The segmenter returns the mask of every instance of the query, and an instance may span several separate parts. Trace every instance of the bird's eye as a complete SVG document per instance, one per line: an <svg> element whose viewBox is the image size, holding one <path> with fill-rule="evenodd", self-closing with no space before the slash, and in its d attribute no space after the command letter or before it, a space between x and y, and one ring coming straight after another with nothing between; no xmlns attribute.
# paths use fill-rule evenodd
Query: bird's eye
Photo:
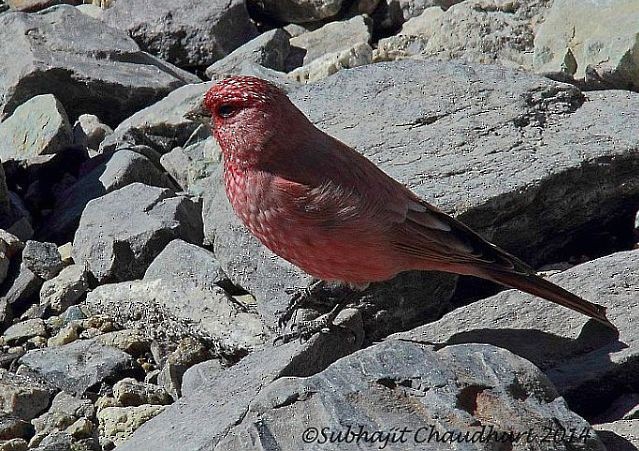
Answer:
<svg viewBox="0 0 639 451"><path fill-rule="evenodd" d="M233 105L229 104L223 104L218 107L217 113L218 112L219 117L227 118L231 116L236 112L236 108Z"/></svg>

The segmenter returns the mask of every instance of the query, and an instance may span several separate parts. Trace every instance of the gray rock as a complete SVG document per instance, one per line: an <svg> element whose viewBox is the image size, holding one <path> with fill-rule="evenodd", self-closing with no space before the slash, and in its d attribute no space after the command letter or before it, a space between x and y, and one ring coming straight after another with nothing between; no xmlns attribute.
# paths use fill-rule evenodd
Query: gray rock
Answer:
<svg viewBox="0 0 639 451"><path fill-rule="evenodd" d="M62 4L73 4L76 2L72 0L7 0L7 3L11 9L15 11L32 12L41 10L55 5Z"/></svg>
<svg viewBox="0 0 639 451"><path fill-rule="evenodd" d="M286 71L286 60L290 53L289 33L279 27L264 33L260 35L238 48L228 55L209 66L206 70L206 76L213 80L220 79L230 75L240 74L243 64L249 61L264 67L279 71Z"/></svg>
<svg viewBox="0 0 639 451"><path fill-rule="evenodd" d="M562 307L514 290L507 291L450 312L438 321L398 335L402 338L446 345L473 342L488 343L505 348L533 362L545 372L574 410L582 414L591 415L600 411L600 406L609 404L618 391L618 387L635 374L635 364L639 351L639 335L635 324L639 317L639 298L634 287L639 286L639 250L614 254L591 261L550 277L552 281L578 294L607 307L607 315L619 330L619 337L584 316Z"/></svg>
<svg viewBox="0 0 639 451"><path fill-rule="evenodd" d="M5 342L8 344L18 344L23 343L29 339L38 336L47 336L47 330L44 321L38 318L30 319L15 324L6 329L3 334Z"/></svg>
<svg viewBox="0 0 639 451"><path fill-rule="evenodd" d="M117 382L113 388L113 395L118 404L124 407L134 406L138 406L146 404L158 405L171 404L172 398L163 388L156 385L140 382L130 378L126 378Z"/></svg>
<svg viewBox="0 0 639 451"><path fill-rule="evenodd" d="M430 27L423 29L421 35L427 38L427 43L421 54L427 58L434 57L445 60L454 59L461 59L468 62L485 63L491 64L495 63L516 68L532 68L533 63L532 58L536 28L543 19L545 13L551 2L547 0L526 0L515 2L504 0L470 0L451 6L446 12L435 19Z"/></svg>
<svg viewBox="0 0 639 451"><path fill-rule="evenodd" d="M0 413L0 440L10 440L16 438L27 438L33 434L33 428L29 422L5 413Z"/></svg>
<svg viewBox="0 0 639 451"><path fill-rule="evenodd" d="M292 71L288 74L290 78L301 83L307 83L314 82L334 74L343 69L349 69L369 64L373 61L373 51L370 45L364 42L360 42L347 49L340 51L328 54L314 60L308 64Z"/></svg>
<svg viewBox="0 0 639 451"><path fill-rule="evenodd" d="M12 258L16 255L23 250L25 244L16 236L12 234L5 230L0 229L0 246L2 246L4 252L7 257Z"/></svg>
<svg viewBox="0 0 639 451"><path fill-rule="evenodd" d="M0 444L0 451L28 451L28 443L25 439L17 438L16 439L12 439L4 442ZM2 9L2 4L0 4L0 12Z"/></svg>
<svg viewBox="0 0 639 451"><path fill-rule="evenodd" d="M168 1L170 0L155 1L150 9L144 0L132 0L124 2L117 2L102 15L103 20L110 25L128 32L141 48L165 60L182 67L205 67L222 58L257 35L257 30L249 18L244 1L238 0L208 2L206 8L202 8L199 2L191 0Z"/></svg>
<svg viewBox="0 0 639 451"><path fill-rule="evenodd" d="M13 308L21 309L33 301L36 301L39 290L44 281L23 264L21 264L17 276L10 280L5 281L0 297L0 306L4 304L10 309L6 312L5 317L0 319L0 323L10 321ZM1 312L3 307L0 307Z"/></svg>
<svg viewBox="0 0 639 451"><path fill-rule="evenodd" d="M312 439L313 429L347 433L349 424L355 433L361 427L368 432L406 429L406 438L411 447L435 432L442 436L447 431L502 434L529 431L542 436L547 426L590 430L588 423L569 410L550 382L535 366L505 350L486 345L465 345L451 347L435 352L422 344L390 340L339 360L320 373L306 377L282 377L263 379L247 386L238 378L229 387L240 385L251 394L238 397L233 389L222 398L233 399L234 410L218 397L215 388L227 380L224 374L201 388L196 396L179 401L162 415L145 425L122 446L125 451L141 445L161 449L169 449L178 445L166 427L180 415L181 447L199 450L205 446L231 450L272 449L275 442L280 449L318 449L323 443ZM602 442L592 433L578 445L584 450L603 450ZM494 443L465 443L464 450L493 450ZM340 442L339 449L361 449L361 442ZM450 449L450 443L438 443L432 438L429 449ZM514 450L530 449L523 439L511 444ZM211 421L221 414L227 415L223 424ZM196 430L203 421L216 426ZM566 438L557 446L572 446ZM250 397L249 406L244 405L246 397ZM557 423L548 423L550 417ZM225 373L233 373L233 367Z"/></svg>
<svg viewBox="0 0 639 451"><path fill-rule="evenodd" d="M184 196L176 196L171 190L153 187L139 183L133 183L89 202L83 212L73 243L73 257L76 264L84 265L101 282L109 280L128 280L141 277L151 262L173 238L180 238L195 243L202 243L202 225L199 205Z"/></svg>
<svg viewBox="0 0 639 451"><path fill-rule="evenodd" d="M87 271L80 265L73 264L65 268L54 278L43 283L40 292L40 304L50 307L53 312L58 313L62 313L80 300L89 289Z"/></svg>
<svg viewBox="0 0 639 451"><path fill-rule="evenodd" d="M620 89L639 90L639 64L632 55L639 44L639 38L634 31L639 27L639 5L634 0L606 0L585 2L578 0L555 0L544 22L535 37L534 46L534 70L562 80L570 79L589 88Z"/></svg>
<svg viewBox="0 0 639 451"><path fill-rule="evenodd" d="M621 420L610 423L598 424L594 426L597 434L608 450L621 451L636 451L639 447L639 419L633 419L631 420Z"/></svg>
<svg viewBox="0 0 639 451"><path fill-rule="evenodd" d="M194 286L192 282L169 278L165 279L145 280L102 285L87 295L86 303L92 312L110 315L119 323L129 328L140 330L145 335L164 341L176 341L189 335L213 344L224 352L233 355L237 353L241 354L261 343L268 337L268 333L255 313L249 312L246 306L238 303L219 287L205 288Z"/></svg>
<svg viewBox="0 0 639 451"><path fill-rule="evenodd" d="M281 22L292 22L297 23L314 22L330 18L337 15L340 11L344 2L341 0L324 0L318 1L312 0L263 0L265 1L255 2L254 6L262 13L266 16Z"/></svg>
<svg viewBox="0 0 639 451"><path fill-rule="evenodd" d="M115 129L114 133L105 138L100 147L100 152L107 152L123 147L139 144L149 145L162 154L166 153L178 146L183 146L201 125L185 118L184 115L200 106L204 94L213 83L207 82L182 87L172 92L162 100L138 112L125 120Z"/></svg>
<svg viewBox="0 0 639 451"><path fill-rule="evenodd" d="M39 277L44 280L48 280L58 275L65 265L62 261L62 259L57 247L58 246L53 243L28 240L22 253L22 263Z"/></svg>
<svg viewBox="0 0 639 451"><path fill-rule="evenodd" d="M305 52L302 63L306 65L319 58L331 53L338 53L350 49L356 45L362 43L368 44L371 40L370 21L367 16L359 15L348 20L331 22L316 30L308 32L296 37L290 39L290 47L299 48L305 50Z"/></svg>
<svg viewBox="0 0 639 451"><path fill-rule="evenodd" d="M118 447L125 443L129 436L136 430L145 423L165 410L166 406L160 405L143 405L132 407L108 407L99 411L97 415L102 436L112 441Z"/></svg>
<svg viewBox="0 0 639 451"><path fill-rule="evenodd" d="M391 176L410 187L418 195L461 220L498 245L534 265L547 261L571 243L577 242L597 225L605 233L606 224L628 214L624 205L633 205L639 189L635 174L639 138L628 130L627 124L639 120L639 95L615 91L589 92L587 103L576 87L491 65L406 61L376 64L344 72L290 93L293 100L317 126L366 155ZM218 177L212 178L204 195L205 234L227 275L236 284L253 294L267 325L275 312L289 303L283 287L304 285L309 279L282 260L275 257L246 232L232 213ZM377 320L364 311L367 336L378 336L393 330L404 330L434 318L448 307L446 299L453 285L439 287L435 275L407 273L392 283L371 288L369 306L382 301ZM379 319L391 317L381 325Z"/></svg>
<svg viewBox="0 0 639 451"><path fill-rule="evenodd" d="M209 383L222 374L225 369L219 359L212 359L192 366L186 370L182 379L181 390L183 396L197 396L196 393L198 393L201 386L208 382Z"/></svg>
<svg viewBox="0 0 639 451"><path fill-rule="evenodd" d="M177 239L170 242L153 261L144 274L144 280L162 279L166 281L174 281L178 283L188 283L198 288L205 289L214 289L218 286L228 284L228 278L222 269L220 264L213 253L201 247Z"/></svg>
<svg viewBox="0 0 639 451"><path fill-rule="evenodd" d="M20 105L37 94L53 94L60 100L72 122L83 113L95 114L110 125L116 124L136 111L163 97L172 90L187 83L198 82L197 78L141 51L134 41L123 32L116 30L68 5L59 5L34 14L16 12L1 14L0 19L0 41L13 43L0 49L0 59L5 62L0 77L0 121L10 114Z"/></svg>
<svg viewBox="0 0 639 451"><path fill-rule="evenodd" d="M69 432L65 431L55 431L43 438L36 448L31 448L37 451L57 451L68 450L70 449L76 451L100 451L100 448L96 440L92 439L78 440Z"/></svg>
<svg viewBox="0 0 639 451"><path fill-rule="evenodd" d="M194 365L205 361L211 359L212 355L204 345L193 338L187 337L179 342L177 348L167 356L166 361L161 371L158 376L158 384L164 387L167 393L176 401L182 394L181 386L184 374L188 369Z"/></svg>
<svg viewBox="0 0 639 451"><path fill-rule="evenodd" d="M123 330L113 331L96 336L97 341L105 345L117 348L134 356L139 356L149 351L151 339L134 330L126 329Z"/></svg>
<svg viewBox="0 0 639 451"><path fill-rule="evenodd" d="M131 356L115 348L103 345L94 339L80 340L61 346L28 351L19 361L23 366L28 374L34 374L56 387L69 393L80 396L97 384L104 382L113 382L124 377L139 375L142 371Z"/></svg>
<svg viewBox="0 0 639 451"><path fill-rule="evenodd" d="M13 159L20 160L44 154L52 154L71 144L71 127L64 108L55 96L48 94L33 97L17 107L11 115L0 124L0 159L9 160Z"/></svg>
<svg viewBox="0 0 639 451"><path fill-rule="evenodd" d="M49 405L50 400L54 393L52 389L38 382L31 378L0 369L0 410L26 421L33 419L45 410Z"/></svg>
<svg viewBox="0 0 639 451"><path fill-rule="evenodd" d="M250 402L266 386L272 381L283 376L307 376L321 370L333 361L358 349L359 344L351 342L352 334L346 331L339 331L335 334L323 334L313 337L306 343L293 342L274 348L269 346L255 351L215 377L205 381L191 396L182 398L172 405L161 415L144 425L124 443L120 446L122 451L145 449L200 449L213 446L228 433L229 429L239 422L247 413ZM171 430L177 423L180 428L179 438ZM206 418L207 428L202 427L202 418Z"/></svg>
<svg viewBox="0 0 639 451"><path fill-rule="evenodd" d="M89 114L82 114L79 117L73 127L73 144L96 150L99 149L100 144L108 134L112 133L114 131L107 125L102 123L97 116Z"/></svg>
<svg viewBox="0 0 639 451"><path fill-rule="evenodd" d="M151 161L140 153L131 149L121 149L101 163L71 186L60 193L57 197L53 210L42 227L41 237L63 241L75 232L81 215L89 201L132 183L138 182L153 186L171 188L175 186L167 176Z"/></svg>
<svg viewBox="0 0 639 451"><path fill-rule="evenodd" d="M38 417L33 419L32 423L35 429L36 434L40 436L40 441L45 436L55 431L63 430L71 425L80 418L87 418L91 419L95 417L95 407L89 399L81 399L62 391L57 394L53 399L51 406L47 412Z"/></svg>

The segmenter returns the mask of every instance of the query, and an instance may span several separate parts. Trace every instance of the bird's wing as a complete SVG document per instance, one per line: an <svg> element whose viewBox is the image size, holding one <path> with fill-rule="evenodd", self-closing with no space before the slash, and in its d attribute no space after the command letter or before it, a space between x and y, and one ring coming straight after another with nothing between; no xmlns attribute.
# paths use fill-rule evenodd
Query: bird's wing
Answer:
<svg viewBox="0 0 639 451"><path fill-rule="evenodd" d="M471 265L475 266L496 265L507 271L529 273L533 271L528 265L489 242L460 222L420 199L407 189L405 189L402 202L396 203L390 208L395 212L396 222L391 232L391 240L394 248L399 252L411 257L428 261ZM399 211L404 214L398 216Z"/></svg>

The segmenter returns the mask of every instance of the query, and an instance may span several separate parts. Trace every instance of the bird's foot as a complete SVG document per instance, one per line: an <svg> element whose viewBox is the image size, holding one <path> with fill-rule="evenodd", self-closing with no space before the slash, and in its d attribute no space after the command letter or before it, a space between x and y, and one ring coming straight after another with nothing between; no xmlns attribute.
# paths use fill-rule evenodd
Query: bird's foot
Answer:
<svg viewBox="0 0 639 451"><path fill-rule="evenodd" d="M278 326L279 330L283 330L291 319L294 317L298 309L314 299L313 292L321 283L321 281L316 281L305 287L288 287L283 290L287 293L292 296L286 309L278 318Z"/></svg>
<svg viewBox="0 0 639 451"><path fill-rule="evenodd" d="M280 342L284 344L296 339L302 341L306 341L316 333L329 333L334 327L341 327L334 324L335 319L341 310L345 307L345 303L341 302L334 306L332 310L312 320L306 321L300 321L292 326L292 331L278 336L274 339L273 344L275 345Z"/></svg>

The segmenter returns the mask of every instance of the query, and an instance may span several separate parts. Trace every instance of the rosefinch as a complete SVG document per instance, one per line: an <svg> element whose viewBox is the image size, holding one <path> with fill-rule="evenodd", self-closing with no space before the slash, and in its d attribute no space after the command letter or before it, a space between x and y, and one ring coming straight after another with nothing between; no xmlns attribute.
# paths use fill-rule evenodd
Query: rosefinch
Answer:
<svg viewBox="0 0 639 451"><path fill-rule="evenodd" d="M520 260L482 238L468 227L427 203L350 147L316 128L277 86L258 78L238 75L213 84L206 94L199 117L209 125L223 152L225 190L233 209L249 230L269 249L318 279L343 283L358 287L389 279L406 270L434 270L480 277L536 295L589 316L609 327L616 330L606 317L604 307L587 301L536 275L534 270Z"/></svg>

